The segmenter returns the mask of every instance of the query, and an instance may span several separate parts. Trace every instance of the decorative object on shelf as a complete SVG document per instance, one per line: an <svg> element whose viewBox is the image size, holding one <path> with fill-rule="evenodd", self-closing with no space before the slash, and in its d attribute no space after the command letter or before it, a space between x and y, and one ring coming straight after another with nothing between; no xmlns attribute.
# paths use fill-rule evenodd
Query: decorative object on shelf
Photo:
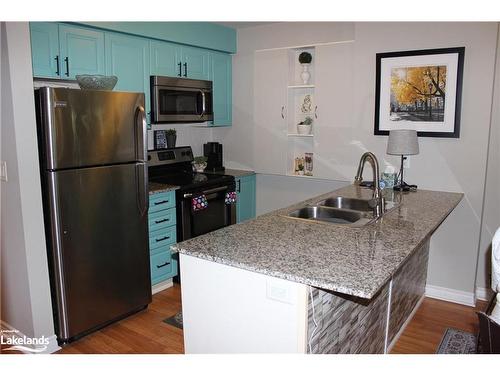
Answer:
<svg viewBox="0 0 500 375"><path fill-rule="evenodd" d="M314 175L313 174L313 153L307 152L309 153L305 153L305 175L310 176Z"/></svg>
<svg viewBox="0 0 500 375"><path fill-rule="evenodd" d="M299 56L299 63L300 63L302 67L302 71L300 75L304 85L308 85L310 77L309 67L312 60L312 56L310 53L306 52L302 52Z"/></svg>
<svg viewBox="0 0 500 375"><path fill-rule="evenodd" d="M409 185L404 182L404 160L406 159L406 155L415 155L419 153L419 148L417 132L414 130L400 129L402 130L391 130L389 133L389 137L387 147L387 154L392 155L401 155L401 163L399 177L399 181L397 185L393 187L394 190L403 191L416 190L417 185Z"/></svg>
<svg viewBox="0 0 500 375"><path fill-rule="evenodd" d="M81 89L98 90L104 90L111 91L115 86L118 80L116 76L92 75L88 75L84 74L85 75L76 75L76 79Z"/></svg>
<svg viewBox="0 0 500 375"><path fill-rule="evenodd" d="M176 130L174 129L169 129L165 131L167 132L166 133L167 147L170 148L174 148L176 145Z"/></svg>
<svg viewBox="0 0 500 375"><path fill-rule="evenodd" d="M465 47L449 48L383 53L376 54L376 90L374 135L388 135L389 131L395 129L412 129L417 131L419 136L459 138L463 72Z"/></svg>
<svg viewBox="0 0 500 375"><path fill-rule="evenodd" d="M198 156L194 158L193 163L194 168L196 172L203 172L207 165L207 157L203 156Z"/></svg>
<svg viewBox="0 0 500 375"><path fill-rule="evenodd" d="M306 118L297 125L297 130L298 134L304 135L311 134L313 120L311 117L307 116Z"/></svg>
<svg viewBox="0 0 500 375"><path fill-rule="evenodd" d="M312 98L311 94L305 94L303 100L302 99L301 109L300 107L301 113L307 114L312 112Z"/></svg>
<svg viewBox="0 0 500 375"><path fill-rule="evenodd" d="M299 164L298 169L299 167L298 174L299 175L304 175L304 166L303 164Z"/></svg>

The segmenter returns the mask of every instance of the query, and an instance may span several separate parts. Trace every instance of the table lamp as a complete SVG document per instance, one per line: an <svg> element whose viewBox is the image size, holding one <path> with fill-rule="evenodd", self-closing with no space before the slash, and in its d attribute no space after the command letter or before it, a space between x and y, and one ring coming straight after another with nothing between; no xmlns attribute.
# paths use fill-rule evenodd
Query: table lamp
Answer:
<svg viewBox="0 0 500 375"><path fill-rule="evenodd" d="M409 185L404 182L403 173L403 165L406 155L415 155L419 153L419 148L417 132L414 130L400 129L402 130L390 130L387 147L387 154L392 155L401 155L401 164L398 183L394 187L393 189L399 191L408 191L411 189L416 189L417 185Z"/></svg>

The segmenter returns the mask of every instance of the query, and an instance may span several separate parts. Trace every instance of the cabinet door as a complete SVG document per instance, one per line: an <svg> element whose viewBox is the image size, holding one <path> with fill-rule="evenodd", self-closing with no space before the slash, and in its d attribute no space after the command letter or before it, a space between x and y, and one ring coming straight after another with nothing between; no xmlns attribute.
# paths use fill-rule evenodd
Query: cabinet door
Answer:
<svg viewBox="0 0 500 375"><path fill-rule="evenodd" d="M38 22L31 22L30 26L31 46L32 58L33 76L40 77L59 78L60 74L60 69L61 63L59 55L59 44L58 25L54 23Z"/></svg>
<svg viewBox="0 0 500 375"><path fill-rule="evenodd" d="M346 142L347 139L360 139L364 135L356 133L364 130L353 125L353 118L360 116L360 112L356 110L355 105L367 105L367 103L358 103L359 98L355 98L354 71L354 43L349 43L342 44L317 46L315 50L315 102L317 106L317 118L313 124L315 145L314 149L315 155L321 155L321 163L314 162L314 176L345 181L351 179L353 173L356 169L356 163L363 151L363 147L355 147L352 142Z"/></svg>
<svg viewBox="0 0 500 375"><path fill-rule="evenodd" d="M76 75L83 74L105 74L104 53L104 33L98 31L63 25L59 25L59 32L60 51L61 65L61 78L74 79Z"/></svg>
<svg viewBox="0 0 500 375"><path fill-rule="evenodd" d="M212 122L213 126L230 126L232 123L232 56L228 54L214 52L210 54L210 74L209 79L213 81L213 106L214 118Z"/></svg>
<svg viewBox="0 0 500 375"><path fill-rule="evenodd" d="M155 41L151 41L150 67L151 71L151 75L167 76L174 77L180 77L183 72L183 68L181 60L181 49L178 45L171 43Z"/></svg>
<svg viewBox="0 0 500 375"><path fill-rule="evenodd" d="M286 101L288 66L288 59L287 50L279 50L275 51L264 51L255 53L254 75L254 119L255 123L253 139L254 155L254 170L259 173L276 174L282 175L286 173L287 138L286 109L285 105Z"/></svg>
<svg viewBox="0 0 500 375"><path fill-rule="evenodd" d="M141 92L145 94L146 113L149 114L150 110L150 102L149 73L150 66L149 61L149 41L146 39L128 36L122 34L106 33L105 39L106 51L106 75L114 75L118 77L118 81L115 87L115 91L122 91Z"/></svg>
<svg viewBox="0 0 500 375"><path fill-rule="evenodd" d="M241 222L255 217L256 209L256 178L254 174L250 176L241 177L236 180L237 188L237 222Z"/></svg>
<svg viewBox="0 0 500 375"><path fill-rule="evenodd" d="M194 79L209 80L209 66L208 68L209 53L208 51L200 48L190 47L182 47L181 51L182 57L182 76L189 78Z"/></svg>

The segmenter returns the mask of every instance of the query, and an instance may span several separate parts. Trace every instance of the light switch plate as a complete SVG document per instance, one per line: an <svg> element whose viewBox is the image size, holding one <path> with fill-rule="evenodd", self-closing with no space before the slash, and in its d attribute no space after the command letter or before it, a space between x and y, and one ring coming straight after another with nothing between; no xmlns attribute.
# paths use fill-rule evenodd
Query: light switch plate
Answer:
<svg viewBox="0 0 500 375"><path fill-rule="evenodd" d="M7 165L6 161L0 161L0 180L3 181L7 182L8 181L7 174Z"/></svg>

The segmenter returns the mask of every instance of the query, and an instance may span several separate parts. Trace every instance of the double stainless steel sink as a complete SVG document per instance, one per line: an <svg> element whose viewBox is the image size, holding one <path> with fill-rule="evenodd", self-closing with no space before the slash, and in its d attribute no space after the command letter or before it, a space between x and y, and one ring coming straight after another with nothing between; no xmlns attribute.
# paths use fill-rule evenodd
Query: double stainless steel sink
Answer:
<svg viewBox="0 0 500 375"><path fill-rule="evenodd" d="M339 196L333 196L328 198L295 210L289 213L286 217L297 219L312 221L318 221L353 227L362 227L372 222L377 219L374 213L375 203L373 199L364 199L350 198ZM383 201L385 214L397 206L394 202L388 201Z"/></svg>

